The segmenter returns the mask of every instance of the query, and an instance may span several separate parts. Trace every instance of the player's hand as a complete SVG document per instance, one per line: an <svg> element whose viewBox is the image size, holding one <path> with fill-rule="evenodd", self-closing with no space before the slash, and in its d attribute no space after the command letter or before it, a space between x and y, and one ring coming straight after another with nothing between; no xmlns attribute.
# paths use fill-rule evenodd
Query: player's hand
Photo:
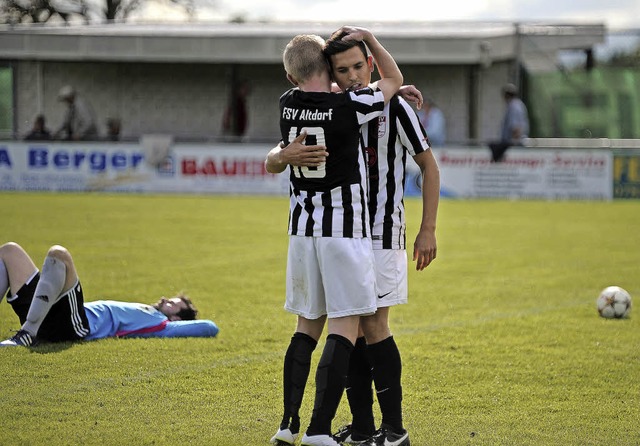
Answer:
<svg viewBox="0 0 640 446"><path fill-rule="evenodd" d="M294 166L315 167L319 166L326 162L326 159L329 154L328 153L325 146L319 145L310 145L308 146L304 144L307 134L303 132L285 147L283 147L279 154L280 162Z"/></svg>
<svg viewBox="0 0 640 446"><path fill-rule="evenodd" d="M423 97L421 91L417 89L414 85L404 85L399 89L398 93L404 100L415 105L418 110L420 110L423 104Z"/></svg>
<svg viewBox="0 0 640 446"><path fill-rule="evenodd" d="M434 232L426 230L421 230L417 236L414 245L413 260L416 261L416 270L421 271L427 267L436 258L437 252L437 246L435 234Z"/></svg>
<svg viewBox="0 0 640 446"><path fill-rule="evenodd" d="M351 26L343 26L340 30L347 34L341 40L348 41L353 40L362 41L366 42L369 37L370 39L371 33L368 29L359 27Z"/></svg>

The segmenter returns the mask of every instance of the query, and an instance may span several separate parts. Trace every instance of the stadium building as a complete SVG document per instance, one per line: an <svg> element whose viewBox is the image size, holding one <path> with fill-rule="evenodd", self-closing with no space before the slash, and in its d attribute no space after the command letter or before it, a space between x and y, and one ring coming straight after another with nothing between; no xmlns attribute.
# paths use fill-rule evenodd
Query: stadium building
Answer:
<svg viewBox="0 0 640 446"><path fill-rule="evenodd" d="M249 80L251 90L248 100L248 129L243 141L275 143L278 139L278 96L290 86L285 78L281 57L284 46L294 34L313 33L328 37L340 24L251 23L247 24L195 24L181 25L121 24L74 26L0 26L0 139L19 139L30 129L36 115L44 114L52 131L61 123L64 107L56 98L61 87L72 84L96 109L100 133L104 136L107 118L117 118L122 122L122 139L137 140L141 135L163 133L172 134L176 141L220 141L222 137L222 120L232 85L239 80ZM434 99L447 117L448 142L467 145L493 139L497 136L504 105L500 91L506 81L520 85L526 102L531 99L532 136L578 136L583 128L562 127L562 107L571 107L573 102L562 93L569 87L560 84L557 95L532 93L532 89L554 84L550 80L532 81L532 74L549 73L562 84L562 75L557 68L558 55L566 50L582 53L589 67L594 46L604 41L606 31L603 24L464 23L367 23L399 63L407 83L416 85L425 95ZM638 90L637 79L624 88ZM632 120L630 127L636 130L640 125ZM549 106L561 107L548 114ZM626 137L619 132L609 137ZM586 114L583 121L594 117Z"/></svg>

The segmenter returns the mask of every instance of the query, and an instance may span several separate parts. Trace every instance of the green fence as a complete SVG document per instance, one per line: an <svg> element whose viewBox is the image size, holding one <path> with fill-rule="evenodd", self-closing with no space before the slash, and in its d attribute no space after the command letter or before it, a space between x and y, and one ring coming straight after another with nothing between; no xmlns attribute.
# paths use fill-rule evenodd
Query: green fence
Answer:
<svg viewBox="0 0 640 446"><path fill-rule="evenodd" d="M13 73L12 68L0 66L0 139L13 138L13 122L14 118L13 105Z"/></svg>
<svg viewBox="0 0 640 446"><path fill-rule="evenodd" d="M605 138L618 139L640 138L640 69L599 68L588 71L541 73L529 73L527 77L528 86L526 99L531 119L531 137Z"/></svg>

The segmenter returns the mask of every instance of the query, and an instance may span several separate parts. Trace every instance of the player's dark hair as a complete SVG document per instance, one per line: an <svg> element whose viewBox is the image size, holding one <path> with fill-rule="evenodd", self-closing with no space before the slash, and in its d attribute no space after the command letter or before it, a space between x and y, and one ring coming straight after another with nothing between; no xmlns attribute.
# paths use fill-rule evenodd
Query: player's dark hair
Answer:
<svg viewBox="0 0 640 446"><path fill-rule="evenodd" d="M186 304L186 308L179 311L176 315L182 320L193 320L197 319L198 310L196 308L189 297L183 294L179 294L177 297Z"/></svg>
<svg viewBox="0 0 640 446"><path fill-rule="evenodd" d="M333 72L333 66L331 56L348 50L356 46L360 48L366 60L368 56L366 45L363 41L351 40L344 41L343 38L349 34L344 31L338 30L332 34L330 38L326 42L323 51L329 63L331 69Z"/></svg>

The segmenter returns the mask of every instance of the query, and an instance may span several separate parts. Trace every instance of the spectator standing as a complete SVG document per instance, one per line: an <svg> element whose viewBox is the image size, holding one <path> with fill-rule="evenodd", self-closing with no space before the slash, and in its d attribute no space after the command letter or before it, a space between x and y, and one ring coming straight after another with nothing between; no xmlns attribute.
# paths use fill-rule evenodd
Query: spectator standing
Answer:
<svg viewBox="0 0 640 446"><path fill-rule="evenodd" d="M92 107L84 98L80 96L72 86L65 86L60 89L58 96L58 100L67 104L67 109L62 124L54 135L54 139L77 140L98 140L98 134L95 113Z"/></svg>
<svg viewBox="0 0 640 446"><path fill-rule="evenodd" d="M234 85L229 103L225 111L223 119L223 130L225 135L238 139L242 138L246 133L248 122L247 99L250 92L250 87L248 81L244 80Z"/></svg>
<svg viewBox="0 0 640 446"><path fill-rule="evenodd" d="M420 121L426 131L428 138L431 147L438 147L443 146L446 142L446 121L443 112L435 103L431 98L425 98L422 109L417 112Z"/></svg>
<svg viewBox="0 0 640 446"><path fill-rule="evenodd" d="M526 106L519 96L517 87L510 83L505 85L502 89L503 96L506 103L506 107L501 126L500 140L489 144L492 154L492 162L501 162L507 149L512 146L522 145L523 140L528 137L529 125L528 111Z"/></svg>

